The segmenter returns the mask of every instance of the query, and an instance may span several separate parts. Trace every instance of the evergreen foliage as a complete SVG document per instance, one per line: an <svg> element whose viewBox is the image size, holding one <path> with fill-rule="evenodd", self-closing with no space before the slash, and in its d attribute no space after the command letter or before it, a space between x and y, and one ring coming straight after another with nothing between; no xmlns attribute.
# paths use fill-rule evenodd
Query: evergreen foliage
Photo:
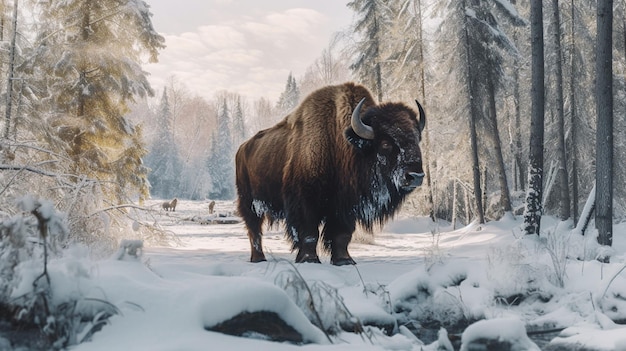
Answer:
<svg viewBox="0 0 626 351"><path fill-rule="evenodd" d="M54 107L48 111L47 125L60 132L52 136L72 161L72 172L104 181L110 181L117 185L107 196L117 202L122 202L130 195L145 199L148 195L147 171L143 167L141 159L146 153L143 143L140 129L130 124L123 115L129 113L128 104L134 102L136 98L154 94L140 65L142 55L147 54L151 61L156 61L157 50L164 47L164 38L157 33L152 26L149 9L144 1L132 0L112 1L96 0L67 0L69 1L40 3L41 17L37 27L36 46L24 67L25 72L30 73L29 79L36 80L39 86L47 89L34 91L35 98Z"/></svg>
<svg viewBox="0 0 626 351"><path fill-rule="evenodd" d="M239 146L247 137L244 119L244 114L241 96L237 95L235 103L233 117L233 146ZM295 80L294 83L295 86Z"/></svg>
<svg viewBox="0 0 626 351"><path fill-rule="evenodd" d="M385 37L390 32L391 24L391 15L392 13L389 0L355 0L348 3L347 6L355 11L357 17L354 28L355 32L361 34L354 49L354 61L351 66L359 81L370 88L374 96L382 103L385 87L383 81L383 66L385 50L385 43L394 42Z"/></svg>
<svg viewBox="0 0 626 351"><path fill-rule="evenodd" d="M235 180L234 157L234 150L231 135L230 122L230 113L225 99L220 102L217 131L214 133L210 156L207 165L211 179L212 187L209 196L214 199L228 200L235 198Z"/></svg>
<svg viewBox="0 0 626 351"><path fill-rule="evenodd" d="M284 114L288 113L292 110L298 105L300 98L300 92L295 79L291 73L290 73L287 80L286 86L284 91L279 98L277 104L277 109Z"/></svg>
<svg viewBox="0 0 626 351"><path fill-rule="evenodd" d="M146 166L151 169L148 177L151 187L151 195L166 199L177 197L179 192L179 178L182 165L178 153L178 146L175 142L173 133L172 122L172 116L168 98L167 91L165 88L158 110L156 120L156 124L160 127L156 138L150 146L150 150L145 159Z"/></svg>

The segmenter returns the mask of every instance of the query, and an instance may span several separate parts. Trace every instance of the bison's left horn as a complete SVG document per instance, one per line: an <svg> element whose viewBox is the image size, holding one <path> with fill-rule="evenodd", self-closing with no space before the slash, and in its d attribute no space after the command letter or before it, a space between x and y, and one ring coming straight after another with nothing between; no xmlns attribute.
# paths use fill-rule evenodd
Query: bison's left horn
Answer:
<svg viewBox="0 0 626 351"><path fill-rule="evenodd" d="M363 98L358 104L354 110L352 114L351 120L351 124L352 128L357 135L362 138L370 140L374 139L375 135L374 131L371 126L364 124L360 117L360 110L366 98Z"/></svg>
<svg viewBox="0 0 626 351"><path fill-rule="evenodd" d="M420 133L422 132L425 126L426 122L426 115L423 108L420 103L416 100L415 99L416 104L417 104L420 116L419 118L418 127Z"/></svg>

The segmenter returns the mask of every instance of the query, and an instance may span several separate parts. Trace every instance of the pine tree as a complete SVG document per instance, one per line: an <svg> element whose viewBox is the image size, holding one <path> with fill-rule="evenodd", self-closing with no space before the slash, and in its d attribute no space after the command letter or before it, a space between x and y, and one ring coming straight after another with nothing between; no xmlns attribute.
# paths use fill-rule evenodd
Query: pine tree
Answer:
<svg viewBox="0 0 626 351"><path fill-rule="evenodd" d="M284 92L281 95L277 103L277 109L284 114L288 113L294 109L298 105L300 97L300 92L298 87L296 81L291 72L290 71Z"/></svg>
<svg viewBox="0 0 626 351"><path fill-rule="evenodd" d="M61 2L41 2L42 14L37 29L36 46L24 71L32 72L32 79L47 89L38 91L40 100L48 103L55 115L47 120L50 126L59 131L58 140L65 145L65 151L72 160L71 172L115 184L114 188L107 196L120 202L129 195L139 193L141 198L147 196L148 187L141 159L146 153L141 141L140 129L128 123L124 116L129 111L128 106L135 98L154 94L140 65L142 55L147 54L151 61L156 61L158 50L164 47L164 38L153 29L148 5L142 0L122 0L113 2L102 0L69 0Z"/></svg>
<svg viewBox="0 0 626 351"><path fill-rule="evenodd" d="M210 198L225 200L233 199L235 195L235 186L234 153L230 128L230 116L226 99L220 99L219 104L220 106L218 116L218 128L214 135L208 162L208 167L212 182L212 189L210 193Z"/></svg>
<svg viewBox="0 0 626 351"><path fill-rule="evenodd" d="M406 40L397 40L398 46L394 49L399 63L396 67L394 77L394 82L390 87L390 92L400 91L415 95L409 96L400 96L401 99L416 99L415 92L420 91L418 99L426 110L427 109L426 92L425 65L422 4L422 0L405 0L400 3L400 7L397 11L397 18L396 25L400 26L399 32ZM424 169L426 176L426 184L428 193L426 199L428 206L429 217L435 222L433 189L431 175L430 138L429 125L427 125L423 132L422 150L424 158Z"/></svg>
<svg viewBox="0 0 626 351"><path fill-rule="evenodd" d="M598 0L597 7L597 35L596 46L597 50L596 67L596 92L595 90L597 112L596 143L596 227L598 231L598 242L602 245L611 246L613 241L613 132L613 80L612 57L613 43L612 39L613 25L613 0ZM607 260L609 258L601 258Z"/></svg>
<svg viewBox="0 0 626 351"><path fill-rule="evenodd" d="M12 20L12 27L11 44L9 48L8 71L6 96L5 115L5 123L3 137L4 139L8 139L11 126L12 116L11 118L12 108L12 104L14 73L16 51L17 51L16 45L17 31L18 4L18 0L14 0L14 4Z"/></svg>
<svg viewBox="0 0 626 351"><path fill-rule="evenodd" d="M545 96L544 79L544 51L543 28L543 13L541 0L531 0L531 29L532 51L532 102L529 174L528 179L529 183L526 198L526 206L524 214L524 231L528 234L535 234L539 235L540 229L541 217L543 213L542 203L543 185L543 154L544 132Z"/></svg>
<svg viewBox="0 0 626 351"><path fill-rule="evenodd" d="M179 176L181 171L182 165L178 155L178 147L174 140L173 129L173 120L168 97L167 89L164 89L156 117L156 123L160 128L148 154L145 159L146 165L151 170L148 175L151 187L151 194L166 199L179 196L180 181Z"/></svg>
<svg viewBox="0 0 626 351"><path fill-rule="evenodd" d="M351 67L360 82L367 86L373 93L380 103L383 101L383 65L385 48L384 49L385 36L390 30L391 23L390 19L391 15L391 9L388 4L390 0L353 0L346 5L356 12L357 18L355 26L355 31L361 35L355 46L354 51L355 60Z"/></svg>
<svg viewBox="0 0 626 351"><path fill-rule="evenodd" d="M525 23L512 6L503 6L499 1L483 0L464 0L462 1L448 1L439 5L444 18L439 28L441 46L439 47L441 56L445 58L441 66L456 80L458 92L464 96L467 108L454 110L455 113L462 112L464 118L468 119L470 142L470 157L471 161L475 207L476 214L480 222L484 221L482 193L484 186L481 181L481 159L491 157L495 159L493 170L499 185L501 200L501 210L508 212L512 210L498 124L496 98L498 91L504 87L504 67L506 60L505 54L512 56L517 55L517 50L500 26L501 17L519 27ZM490 140L492 145L488 148L482 144L482 140ZM488 138L479 138L480 133Z"/></svg>
<svg viewBox="0 0 626 351"><path fill-rule="evenodd" d="M571 217L570 206L569 187L569 183L567 171L567 160L565 150L565 127L563 81L563 75L562 60L563 54L561 44L561 40L562 36L560 15L559 0L552 0L552 15L554 28L553 32L553 36L555 47L555 72L556 84L555 89L556 97L555 106L557 114L557 156L559 164L557 173L559 190L559 218L564 221Z"/></svg>
<svg viewBox="0 0 626 351"><path fill-rule="evenodd" d="M233 119L233 145L237 146L241 144L246 138L246 132L245 127L243 106L242 101L242 97L239 95L236 96L235 103Z"/></svg>

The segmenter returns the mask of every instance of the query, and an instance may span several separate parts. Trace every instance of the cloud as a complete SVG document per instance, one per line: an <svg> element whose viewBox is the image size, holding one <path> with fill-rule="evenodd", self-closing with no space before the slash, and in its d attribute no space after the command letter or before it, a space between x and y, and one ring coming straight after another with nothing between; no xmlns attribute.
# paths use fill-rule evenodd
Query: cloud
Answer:
<svg viewBox="0 0 626 351"><path fill-rule="evenodd" d="M327 44L332 33L327 16L313 9L295 8L282 11L257 13L256 15L244 14L226 19L219 23L199 26L196 30L176 35L165 35L167 47L160 54L159 63L146 65L145 70L151 73L150 80L155 89L161 89L170 76L174 75L192 91L207 98L212 98L215 92L225 90L237 92L252 99L267 97L275 102L284 88L287 76L291 71L298 77L313 61Z"/></svg>

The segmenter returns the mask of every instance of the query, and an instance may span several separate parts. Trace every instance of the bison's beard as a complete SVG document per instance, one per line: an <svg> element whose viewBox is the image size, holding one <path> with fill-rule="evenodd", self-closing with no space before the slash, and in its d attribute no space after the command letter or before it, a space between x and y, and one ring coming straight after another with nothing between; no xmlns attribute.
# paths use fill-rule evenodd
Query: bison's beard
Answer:
<svg viewBox="0 0 626 351"><path fill-rule="evenodd" d="M356 215L358 222L370 231L375 224L382 225L400 209L402 203L407 195L416 188L404 186L404 172L398 169L394 170L389 176L385 177L383 172L378 165L373 171L370 186L361 197L356 209Z"/></svg>

